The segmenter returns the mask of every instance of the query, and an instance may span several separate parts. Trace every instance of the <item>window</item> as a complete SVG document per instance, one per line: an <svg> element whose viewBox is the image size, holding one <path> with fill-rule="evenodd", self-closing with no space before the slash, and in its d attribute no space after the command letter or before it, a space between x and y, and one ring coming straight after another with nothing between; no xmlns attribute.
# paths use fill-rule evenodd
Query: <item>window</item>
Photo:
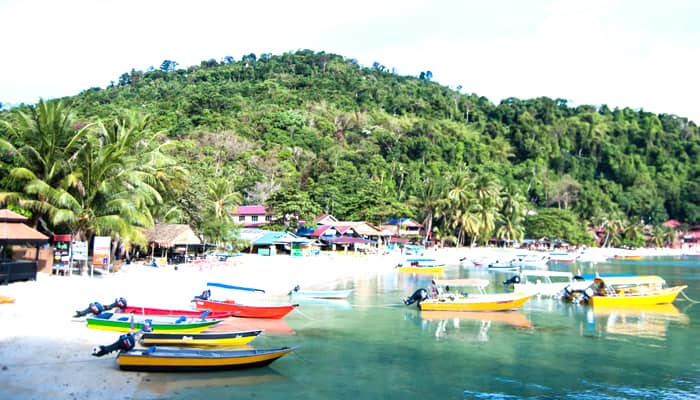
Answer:
<svg viewBox="0 0 700 400"><path fill-rule="evenodd" d="M239 222L244 222L245 220L245 216L241 215L238 218Z"/></svg>
<svg viewBox="0 0 700 400"><path fill-rule="evenodd" d="M255 215L250 218L252 218L252 222L256 222L258 221L258 217L259 216Z"/></svg>
<svg viewBox="0 0 700 400"><path fill-rule="evenodd" d="M270 215L266 215L265 217L265 221L270 222L272 221L272 216Z"/></svg>

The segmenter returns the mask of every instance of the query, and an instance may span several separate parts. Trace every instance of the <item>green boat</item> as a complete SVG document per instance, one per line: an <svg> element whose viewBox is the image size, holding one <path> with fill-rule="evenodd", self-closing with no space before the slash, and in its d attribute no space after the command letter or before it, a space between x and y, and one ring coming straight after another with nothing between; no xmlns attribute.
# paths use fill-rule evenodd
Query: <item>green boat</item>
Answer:
<svg viewBox="0 0 700 400"><path fill-rule="evenodd" d="M184 333L199 333L223 320L219 319L188 318L183 316L179 317L175 316L147 316L132 314L126 314L106 312L86 318L88 328L122 332L129 332L142 330L144 322L149 321L151 332Z"/></svg>

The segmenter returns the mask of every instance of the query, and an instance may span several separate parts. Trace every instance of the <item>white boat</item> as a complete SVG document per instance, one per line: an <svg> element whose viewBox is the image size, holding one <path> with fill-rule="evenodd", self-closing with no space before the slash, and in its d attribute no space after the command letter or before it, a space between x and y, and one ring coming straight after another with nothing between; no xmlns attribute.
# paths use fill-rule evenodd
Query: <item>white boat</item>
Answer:
<svg viewBox="0 0 700 400"><path fill-rule="evenodd" d="M520 267L513 264L512 260L505 262L501 261L497 261L488 265L488 270L491 271L504 271L515 272L520 270Z"/></svg>
<svg viewBox="0 0 700 400"><path fill-rule="evenodd" d="M513 265L522 268L546 268L549 260L549 255L542 253L536 253L534 254L521 254L517 255L515 259L510 263Z"/></svg>
<svg viewBox="0 0 700 400"><path fill-rule="evenodd" d="M591 281L578 280L574 279L573 273L562 271L534 270L522 270L518 277L517 281L513 284L514 292L524 292L542 295L556 295L563 291L568 286L575 290L583 290L590 285Z"/></svg>

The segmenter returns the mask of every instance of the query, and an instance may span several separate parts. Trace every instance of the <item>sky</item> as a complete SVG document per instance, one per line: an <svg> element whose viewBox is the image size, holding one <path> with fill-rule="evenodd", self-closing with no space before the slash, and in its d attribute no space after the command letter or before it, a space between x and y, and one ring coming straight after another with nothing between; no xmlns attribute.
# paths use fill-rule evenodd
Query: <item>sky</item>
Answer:
<svg viewBox="0 0 700 400"><path fill-rule="evenodd" d="M497 105L504 98L530 99L543 96L568 100L568 105L603 105L676 115L700 122L700 1L692 0L421 0L356 0L350 1L316 0L257 0L253 2L204 0L0 0L0 104L35 103L39 100L74 95L93 87L105 88L133 69L145 71L150 67L159 68L164 60L176 61L179 69L230 56L239 61L245 54L280 54L304 49L341 55L369 68L375 61L401 75L418 76L423 70L432 72L432 80L466 94L482 95Z"/></svg>

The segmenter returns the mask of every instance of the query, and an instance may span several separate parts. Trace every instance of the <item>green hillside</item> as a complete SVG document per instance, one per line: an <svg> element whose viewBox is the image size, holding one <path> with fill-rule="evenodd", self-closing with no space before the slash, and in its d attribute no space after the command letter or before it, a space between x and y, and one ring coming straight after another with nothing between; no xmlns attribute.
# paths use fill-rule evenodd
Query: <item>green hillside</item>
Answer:
<svg viewBox="0 0 700 400"><path fill-rule="evenodd" d="M17 166L46 170L46 162L21 161L4 146L1 185L6 191L1 200L44 216L50 226L75 231L77 221L52 215L67 206L42 193L40 185L27 189L35 178L80 199L75 180L87 179L86 166L96 164L106 143L116 145L112 157L125 156L110 173L134 172L133 178L121 178L109 194L95 181L96 205L105 215L120 214L117 205L143 214L126 225L141 226L157 221L190 223L214 241L228 242L226 211L237 204L267 204L289 217L284 223L292 226L326 212L342 220L367 220L378 224L389 217L408 216L427 223L435 238L463 243L482 242L492 237L516 239L529 235L557 236L579 243L590 243L585 227L605 228L616 243L639 243L644 228L658 244L669 239L659 224L671 218L690 224L700 222L700 136L697 124L672 114L654 114L640 110L585 106L570 107L561 99L508 99L496 105L486 98L456 90L432 82L429 70L416 77L396 75L377 62L369 69L339 55L300 51L275 56L268 54L204 61L199 66L180 70L176 62L167 60L156 70L127 72L107 88L91 88L74 97L62 99L63 115L70 115L71 125L61 128L63 136L78 137L57 156L55 175L20 176ZM19 151L28 139L25 131L41 118L39 106L3 112L0 118L8 122L0 130L0 137ZM139 189L136 203L127 207L128 197L117 193ZM94 159L83 159L88 146ZM100 228L115 233L120 226ZM101 230L94 226L86 229L87 234Z"/></svg>

